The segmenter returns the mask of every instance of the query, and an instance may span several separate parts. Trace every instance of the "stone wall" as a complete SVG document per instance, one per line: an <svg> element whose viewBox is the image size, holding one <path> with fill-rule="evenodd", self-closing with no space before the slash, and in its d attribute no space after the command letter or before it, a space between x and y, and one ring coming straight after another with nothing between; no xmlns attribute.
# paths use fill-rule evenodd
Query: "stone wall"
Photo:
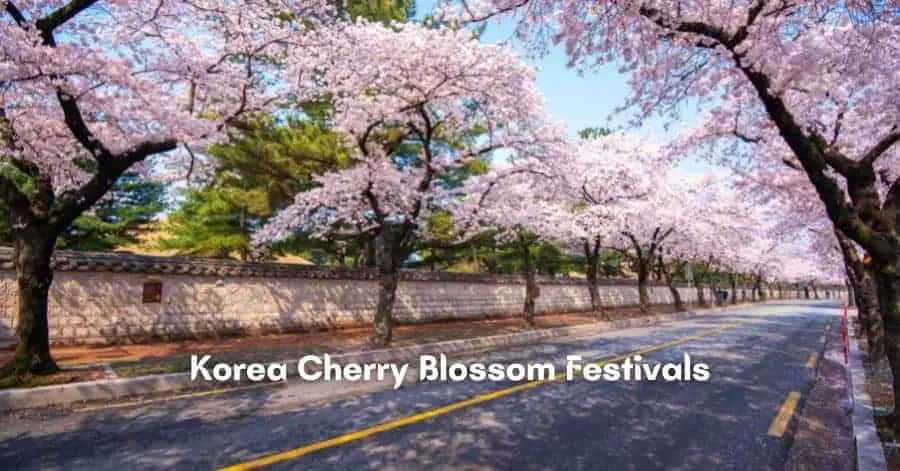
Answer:
<svg viewBox="0 0 900 471"><path fill-rule="evenodd" d="M55 276L50 296L51 341L56 344L141 342L162 339L198 337L237 333L266 333L363 325L370 322L375 308L377 285L372 272L364 270L347 270L277 264L254 264L226 261L105 254L86 254L60 251L54 260ZM400 323L520 315L524 301L524 285L521 277L403 271L395 305L395 317ZM540 278L540 294L536 304L540 313L586 311L590 309L589 293L582 279ZM14 339L16 320L15 276L9 254L0 249L0 340ZM603 280L599 290L605 307L637 305L637 285L631 280ZM655 284L650 293L652 303L672 303L671 294L666 286ZM696 290L685 286L679 288L684 302L696 302ZM792 289L784 293L792 298L799 293ZM156 287L162 287L159 297L153 296ZM778 294L771 286L770 299Z"/></svg>

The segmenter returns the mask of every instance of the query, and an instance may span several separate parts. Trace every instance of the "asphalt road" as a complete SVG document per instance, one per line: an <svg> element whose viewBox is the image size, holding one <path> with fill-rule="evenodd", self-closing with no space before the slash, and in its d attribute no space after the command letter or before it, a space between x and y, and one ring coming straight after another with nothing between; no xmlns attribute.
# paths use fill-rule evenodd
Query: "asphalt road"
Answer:
<svg viewBox="0 0 900 471"><path fill-rule="evenodd" d="M813 382L808 356L822 352L821 337L830 323L837 327L839 308L828 302L780 302L651 327L622 330L585 338L564 340L485 353L466 360L485 362L553 362L561 367L567 355L577 354L594 361L643 351L644 363L681 362L685 353L711 367L708 382L624 381L486 382L428 382L393 390L311 404L305 403L299 380L284 385L136 405L84 410L55 409L0 415L0 469L118 469L212 469L235 465L267 465L266 469L396 469L400 470L469 469L639 470L782 469L792 442L792 431Z"/></svg>

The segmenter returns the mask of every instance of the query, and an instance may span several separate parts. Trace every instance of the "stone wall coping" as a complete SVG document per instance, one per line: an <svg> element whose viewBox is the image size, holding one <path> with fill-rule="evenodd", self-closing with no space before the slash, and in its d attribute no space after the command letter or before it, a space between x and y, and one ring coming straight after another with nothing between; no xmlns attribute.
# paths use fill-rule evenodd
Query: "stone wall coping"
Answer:
<svg viewBox="0 0 900 471"><path fill-rule="evenodd" d="M368 268L349 268L269 262L248 262L226 259L173 256L160 256L140 255L124 252L93 252L66 250L55 250L51 264L53 270L64 272L104 272L221 277L273 277L311 279L356 280L377 280L377 270ZM523 275L475 273L456 273L411 269L402 269L400 273L400 281L431 281L506 284L525 284ZM542 284L584 285L585 279L573 277L552 277L539 275L536 280ZM0 245L0 270L14 270L13 248ZM598 285L637 285L636 279L598 279ZM661 282L651 282L651 286L666 286Z"/></svg>

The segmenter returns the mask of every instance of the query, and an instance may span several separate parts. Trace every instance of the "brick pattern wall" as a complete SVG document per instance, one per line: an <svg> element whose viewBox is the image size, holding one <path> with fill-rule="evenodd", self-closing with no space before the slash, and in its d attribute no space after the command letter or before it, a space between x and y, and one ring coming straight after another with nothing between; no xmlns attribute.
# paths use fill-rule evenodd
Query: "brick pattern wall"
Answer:
<svg viewBox="0 0 900 471"><path fill-rule="evenodd" d="M377 282L366 276L338 278L330 276L315 278L300 276L211 276L190 274L136 273L132 271L86 270L82 267L77 270L57 269L51 290L49 310L52 342L56 344L141 342L162 339L198 337L230 333L261 333L363 325L371 322L377 296ZM443 276L439 274L405 274L399 286L394 311L399 323L521 315L525 295L524 285L518 277ZM590 311L589 293L582 279L542 279L537 304L539 313ZM11 341L15 336L17 298L14 272L4 266L0 271L0 341ZM606 280L598 287L604 306L632 306L638 303L637 285L627 280ZM162 282L162 297L160 303L143 303L142 296L144 282ZM666 286L655 285L650 288L651 303L672 303L671 294ZM679 288L684 303L696 303L696 289L683 286ZM792 289L782 291L785 298L803 297L803 292ZM777 290L769 287L769 299L777 298ZM706 288L705 300L712 300L712 293Z"/></svg>

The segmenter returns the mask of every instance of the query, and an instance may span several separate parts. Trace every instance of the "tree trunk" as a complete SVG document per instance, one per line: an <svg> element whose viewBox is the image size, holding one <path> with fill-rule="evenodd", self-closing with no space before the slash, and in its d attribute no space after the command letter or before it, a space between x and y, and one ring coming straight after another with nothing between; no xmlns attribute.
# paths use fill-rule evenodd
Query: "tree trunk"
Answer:
<svg viewBox="0 0 900 471"><path fill-rule="evenodd" d="M709 283L708 286L712 294L712 298L711 305L716 306L722 306L722 300L720 299L717 287L714 283Z"/></svg>
<svg viewBox="0 0 900 471"><path fill-rule="evenodd" d="M685 306L673 278L667 269L663 268L662 272L664 276L666 283L672 295L674 305L676 312L681 312L686 310Z"/></svg>
<svg viewBox="0 0 900 471"><path fill-rule="evenodd" d="M885 352L885 321L882 315L882 308L879 301L879 292L873 275L866 270L863 270L864 275L856 284L858 306L858 312L861 313L862 326L867 336L869 345L869 354L874 358L881 358Z"/></svg>
<svg viewBox="0 0 900 471"><path fill-rule="evenodd" d="M861 327L868 340L868 350L871 358L881 358L884 354L884 324L881 314L874 276L861 260L855 247L849 238L844 235L840 230L834 230L846 267L848 279L854 292L854 298L858 306L858 310Z"/></svg>
<svg viewBox="0 0 900 471"><path fill-rule="evenodd" d="M856 301L858 295L858 291L856 285L856 280L854 275L850 266L845 264L845 268L847 279L845 282L845 286L848 292L847 307L853 308L857 306Z"/></svg>
<svg viewBox="0 0 900 471"><path fill-rule="evenodd" d="M593 247L585 240L583 246L587 263L586 274L586 281L589 293L591 305L591 309L595 316L606 318L599 292L598 286L599 268L599 238Z"/></svg>
<svg viewBox="0 0 900 471"><path fill-rule="evenodd" d="M670 228L666 230L658 226L653 233L652 239L648 247L642 246L634 235L625 231L623 234L630 239L634 254L631 259L632 264L636 266L638 281L639 306L641 314L649 314L650 300L648 289L648 283L653 272L656 260L657 250L661 250L661 245L669 234L671 234L674 228Z"/></svg>
<svg viewBox="0 0 900 471"><path fill-rule="evenodd" d="M372 268L377 267L377 234L374 238L370 235L365 235L363 238L363 246L361 256L363 260L362 266Z"/></svg>
<svg viewBox="0 0 900 471"><path fill-rule="evenodd" d="M57 372L58 368L50 353L48 306L48 297L53 278L51 259L55 243L55 236L49 228L32 227L20 237L15 237L14 248L18 302L18 324L17 329L19 341L12 360L3 367L0 376L5 377L15 376L19 377L28 373L37 374L47 374Z"/></svg>
<svg viewBox="0 0 900 471"><path fill-rule="evenodd" d="M695 287L697 295L698 303L700 307L706 306L705 294L703 285L699 282L695 283Z"/></svg>
<svg viewBox="0 0 900 471"><path fill-rule="evenodd" d="M649 306L650 302L648 288L648 283L650 275L650 268L647 262L639 259L638 276L638 283L639 305L640 312L647 315L650 311Z"/></svg>
<svg viewBox="0 0 900 471"><path fill-rule="evenodd" d="M379 231L372 244L374 248L375 261L378 278L378 300L374 317L373 328L369 341L372 346L386 347L391 343L393 322L392 313L398 282L400 257L398 253L398 239L401 235L395 226L384 225Z"/></svg>
<svg viewBox="0 0 900 471"><path fill-rule="evenodd" d="M894 409L891 418L894 431L900 430L900 393L896 393L900 390L900 283L895 279L891 279L876 267L875 283L878 295L879 307L881 311L884 324L885 337L884 342L886 354L893 375L894 403ZM894 266L892 270L898 270L900 267Z"/></svg>
<svg viewBox="0 0 900 471"><path fill-rule="evenodd" d="M742 284L741 289L741 301L742 303L747 301L747 295L746 286Z"/></svg>
<svg viewBox="0 0 900 471"><path fill-rule="evenodd" d="M762 285L762 276L757 276L755 282L755 293L759 293L758 294L759 301L764 302L767 300L767 294L764 289ZM753 300L756 301L756 299Z"/></svg>
<svg viewBox="0 0 900 471"><path fill-rule="evenodd" d="M520 240L520 244L523 258L523 265L526 282L525 299L523 310L526 323L529 327L535 327L535 299L538 294L538 287L536 281L535 273L530 252L530 243L524 240Z"/></svg>
<svg viewBox="0 0 900 471"><path fill-rule="evenodd" d="M734 275L730 275L730 290L728 302L733 305L737 304L738 300L737 299L737 289L736 278Z"/></svg>
<svg viewBox="0 0 900 471"><path fill-rule="evenodd" d="M588 276L586 280L590 298L591 305L591 309L595 316L601 317L605 317L605 313L603 309L598 286L596 276Z"/></svg>
<svg viewBox="0 0 900 471"><path fill-rule="evenodd" d="M712 305L715 299L715 293L712 291L713 298L708 301L704 298L706 294L704 284L708 281L707 277L709 269L709 265L703 265L703 270L697 270L694 264L694 270L695 274L694 279L695 288L697 292L698 303L700 307L706 307Z"/></svg>
<svg viewBox="0 0 900 471"><path fill-rule="evenodd" d="M247 230L246 206L242 205L240 209L238 222L239 226L239 233L246 238L247 242L252 237ZM250 249L249 244L243 245L239 248L239 255L241 260L247 262L250 257ZM231 255L226 253L226 257Z"/></svg>
<svg viewBox="0 0 900 471"><path fill-rule="evenodd" d="M346 251L344 246L339 246L338 249L337 254L338 262L340 267L346 267Z"/></svg>
<svg viewBox="0 0 900 471"><path fill-rule="evenodd" d="M705 297L705 289L703 285L699 284L695 284L695 288L697 296L698 306L703 307L707 305Z"/></svg>
<svg viewBox="0 0 900 471"><path fill-rule="evenodd" d="M815 298L817 300L820 299L819 293L816 285L814 284L812 284L812 288L814 296L814 300Z"/></svg>

